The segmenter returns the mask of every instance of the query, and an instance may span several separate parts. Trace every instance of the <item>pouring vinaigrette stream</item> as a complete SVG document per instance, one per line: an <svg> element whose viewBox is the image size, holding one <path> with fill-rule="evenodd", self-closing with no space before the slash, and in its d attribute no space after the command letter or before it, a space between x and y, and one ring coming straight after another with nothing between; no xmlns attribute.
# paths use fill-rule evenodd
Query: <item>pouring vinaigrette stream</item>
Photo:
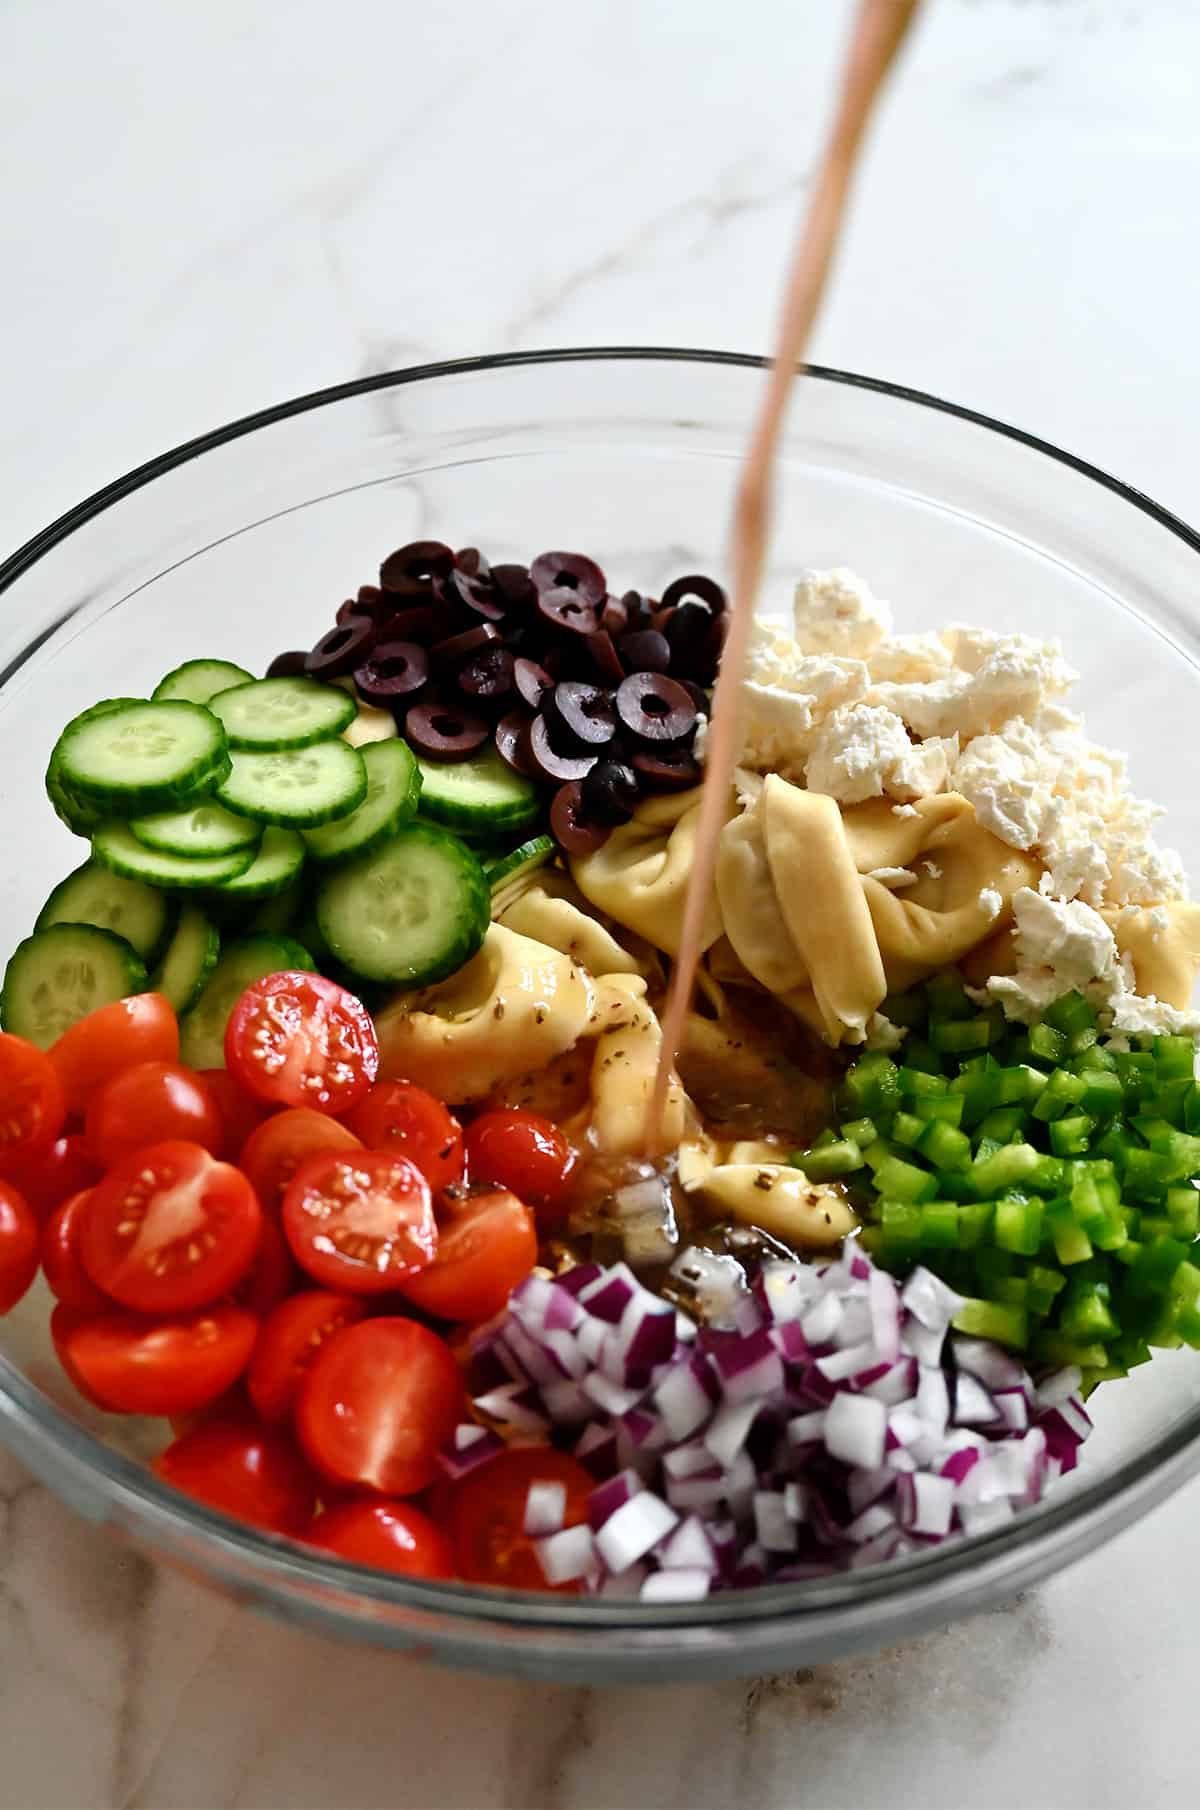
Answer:
<svg viewBox="0 0 1200 1810"><path fill-rule="evenodd" d="M101 698L47 740L47 806L85 847L6 963L0 1034L0 1310L46 1311L67 1391L88 1425L130 1415L167 1484L241 1520L351 1562L409 1576L656 1605L889 1563L1031 1514L1079 1455L1111 1388L1160 1347L1200 1346L1200 1100L1195 1079L1200 912L1120 754L1096 745L1073 705L1069 648L944 620L899 634L889 604L847 565L799 573L789 616L756 615L771 456L874 92L914 8L867 5L741 491L733 600L710 572L682 572L654 596L586 552L552 549L520 562L427 540L395 548L326 622L306 622L261 677L201 646L143 697Z"/></svg>

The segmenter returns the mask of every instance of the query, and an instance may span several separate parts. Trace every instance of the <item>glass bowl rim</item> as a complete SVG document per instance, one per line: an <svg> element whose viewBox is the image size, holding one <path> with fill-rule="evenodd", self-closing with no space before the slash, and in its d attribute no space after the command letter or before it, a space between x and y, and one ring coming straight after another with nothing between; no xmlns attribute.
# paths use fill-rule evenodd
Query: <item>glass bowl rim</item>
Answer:
<svg viewBox="0 0 1200 1810"><path fill-rule="evenodd" d="M1200 1406L1103 1477L986 1535L955 1541L903 1560L814 1580L719 1594L700 1603L668 1605L566 1598L404 1577L352 1564L262 1531L181 1496L146 1467L115 1452L56 1407L0 1352L0 1425L11 1424L24 1451L56 1449L82 1482L101 1488L137 1522L173 1535L210 1541L226 1556L269 1571L273 1584L327 1592L342 1605L349 1594L384 1609L439 1613L469 1623L542 1625L565 1634L623 1630L631 1634L748 1625L886 1604L894 1612L905 1598L947 1597L956 1579L973 1575L982 1593L1019 1549L1035 1548L1047 1557L1039 1572L1053 1569L1057 1551L1072 1557L1072 1529L1084 1540L1089 1522L1112 1531L1163 1499L1200 1470ZM240 437L313 410L378 391L444 377L524 367L623 361L686 363L764 371L771 361L761 355L682 347L597 346L500 353L437 361L353 379L277 403L183 442L123 474L69 509L0 563L0 594L72 533L154 479ZM1021 428L910 386L818 364L802 364L797 373L822 382L872 392L981 427L1068 468L1129 503L1200 555L1200 533L1150 497L1101 468ZM33 647L0 674L0 689L27 658ZM1122 1498L1130 1505L1127 1516L1111 1514Z"/></svg>

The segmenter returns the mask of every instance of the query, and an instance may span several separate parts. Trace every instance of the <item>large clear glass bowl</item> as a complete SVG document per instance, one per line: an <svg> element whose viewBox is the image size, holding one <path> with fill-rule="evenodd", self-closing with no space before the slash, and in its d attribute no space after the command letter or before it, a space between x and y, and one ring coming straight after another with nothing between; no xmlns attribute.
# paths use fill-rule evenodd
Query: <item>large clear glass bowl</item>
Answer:
<svg viewBox="0 0 1200 1810"><path fill-rule="evenodd" d="M761 361L725 354L643 350L591 350L462 361L373 378L282 405L192 442L130 474L65 516L0 568L0 827L0 946L26 935L44 896L81 855L46 805L41 778L58 727L102 695L143 692L182 658L210 654L259 668L281 648L310 643L390 548L420 536L481 545L494 559L527 558L545 546L579 547L602 561L615 588L653 589L679 571L727 567L726 533L736 469L763 380ZM1099 1426L1072 1485L1006 1529L871 1571L674 1607L552 1599L422 1583L330 1563L185 1501L141 1467L129 1424L96 1417L70 1397L46 1342L48 1301L39 1291L0 1325L0 1437L82 1514L219 1587L293 1620L472 1667L559 1680L681 1679L792 1666L898 1638L994 1603L1079 1556L1148 1510L1200 1467L1200 1357L1166 1353L1094 1399ZM853 564L891 601L903 630L960 620L1060 636L1081 674L1080 695L1097 738L1130 751L1135 786L1167 807L1170 840L1200 866L1200 795L1190 754L1199 707L1197 612L1200 540L1164 510L1088 465L1012 429L920 394L832 370L811 369L799 384L781 459L767 605L786 606L789 582L801 567Z"/></svg>

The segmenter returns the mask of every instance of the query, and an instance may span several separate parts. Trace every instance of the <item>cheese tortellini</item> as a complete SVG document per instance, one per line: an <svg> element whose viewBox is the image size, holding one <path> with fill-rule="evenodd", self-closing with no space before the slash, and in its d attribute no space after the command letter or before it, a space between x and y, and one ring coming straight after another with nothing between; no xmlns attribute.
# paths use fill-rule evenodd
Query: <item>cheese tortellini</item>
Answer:
<svg viewBox="0 0 1200 1810"><path fill-rule="evenodd" d="M619 924L635 932L672 957L678 953L686 891L693 862L700 811L700 790L644 800L628 823L616 828L597 851L571 858L571 874L584 898ZM701 947L706 950L721 935L721 916L715 895L709 902L702 928ZM731 787L725 821L733 816L737 804Z"/></svg>

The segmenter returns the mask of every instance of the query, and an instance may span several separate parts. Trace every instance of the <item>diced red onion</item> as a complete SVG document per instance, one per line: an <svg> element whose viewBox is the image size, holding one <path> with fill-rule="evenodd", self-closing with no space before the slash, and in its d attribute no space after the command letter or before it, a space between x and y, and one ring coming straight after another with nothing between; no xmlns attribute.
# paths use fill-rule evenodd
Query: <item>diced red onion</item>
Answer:
<svg viewBox="0 0 1200 1810"><path fill-rule="evenodd" d="M853 1515L857 1516L868 1506L894 1489L896 1482L896 1472L886 1465L874 1470L857 1469L851 1472L847 1485L848 1500Z"/></svg>
<svg viewBox="0 0 1200 1810"><path fill-rule="evenodd" d="M964 1304L964 1299L924 1266L918 1266L910 1275L900 1297L903 1307L928 1331L944 1333Z"/></svg>
<svg viewBox="0 0 1200 1810"><path fill-rule="evenodd" d="M799 1264L772 1260L763 1264L760 1274L760 1282L763 1301L773 1323L778 1327L799 1321L807 1305L819 1291L820 1286L815 1271Z"/></svg>
<svg viewBox="0 0 1200 1810"><path fill-rule="evenodd" d="M993 1399L1005 1425L1012 1432L1024 1432L1029 1426L1028 1400L1022 1389L1002 1389L996 1391Z"/></svg>
<svg viewBox="0 0 1200 1810"><path fill-rule="evenodd" d="M638 1390L617 1384L597 1369L584 1378L580 1386L588 1397L605 1412L618 1417L624 1414L640 1400L640 1394Z"/></svg>
<svg viewBox="0 0 1200 1810"><path fill-rule="evenodd" d="M953 1418L955 1424L961 1426L990 1426L999 1422L1000 1416L992 1397L980 1382L970 1373L962 1371L955 1378Z"/></svg>
<svg viewBox="0 0 1200 1810"><path fill-rule="evenodd" d="M595 1532L595 1543L600 1556L610 1571L619 1572L639 1561L675 1527L680 1517L662 1498L644 1489L607 1515Z"/></svg>
<svg viewBox="0 0 1200 1810"><path fill-rule="evenodd" d="M612 1325L617 1325L630 1301L634 1298L640 1286L632 1272L625 1263L618 1263L601 1272L599 1277L581 1290L578 1297L580 1304L590 1316Z"/></svg>
<svg viewBox="0 0 1200 1810"><path fill-rule="evenodd" d="M599 1280L605 1273L602 1266L593 1262L585 1262L574 1265L556 1277L556 1285L577 1298L588 1288Z"/></svg>
<svg viewBox="0 0 1200 1810"><path fill-rule="evenodd" d="M772 1326L768 1330L769 1337L785 1363L802 1363L808 1360L811 1354L808 1342L798 1321L793 1320Z"/></svg>
<svg viewBox="0 0 1200 1810"><path fill-rule="evenodd" d="M842 1348L816 1360L816 1369L830 1382L842 1382L877 1367L881 1361L879 1352L872 1341Z"/></svg>
<svg viewBox="0 0 1200 1810"><path fill-rule="evenodd" d="M630 1469L625 1469L592 1491L588 1498L587 1507L588 1524L594 1531L598 1530L611 1515L645 1489L642 1479Z"/></svg>
<svg viewBox="0 0 1200 1810"><path fill-rule="evenodd" d="M794 1480L790 1480L785 1483L783 1491L785 1510L790 1520L799 1523L807 1519L808 1507L808 1490L803 1483Z"/></svg>
<svg viewBox="0 0 1200 1810"><path fill-rule="evenodd" d="M941 1365L946 1337L945 1329L931 1329L924 1326L914 1317L909 1317L903 1323L901 1339L902 1350L909 1354L922 1367L937 1367Z"/></svg>
<svg viewBox="0 0 1200 1810"><path fill-rule="evenodd" d="M878 1468L883 1461L887 1411L883 1404L867 1396L844 1393L835 1397L827 1412L824 1433L825 1446L830 1455L853 1467L870 1470Z"/></svg>
<svg viewBox="0 0 1200 1810"><path fill-rule="evenodd" d="M869 1282L868 1302L869 1306L873 1341L882 1361L890 1363L899 1358L900 1350L901 1315L899 1294L893 1279L882 1270L872 1270Z"/></svg>
<svg viewBox="0 0 1200 1810"><path fill-rule="evenodd" d="M805 1337L811 1347L818 1348L833 1344L842 1319L842 1308L840 1300L832 1293L825 1293L803 1315L800 1323Z"/></svg>
<svg viewBox="0 0 1200 1810"><path fill-rule="evenodd" d="M881 1502L876 1502L866 1508L845 1527L846 1537L854 1544L865 1545L883 1532L896 1527L896 1516L892 1509Z"/></svg>
<svg viewBox="0 0 1200 1810"><path fill-rule="evenodd" d="M710 1370L702 1360L690 1358L675 1365L655 1387L652 1398L655 1408L673 1441L685 1441L709 1419L718 1392Z"/></svg>
<svg viewBox="0 0 1200 1810"><path fill-rule="evenodd" d="M566 1485L560 1481L541 1481L530 1484L527 1494L523 1527L526 1535L537 1538L551 1535L563 1529L566 1501Z"/></svg>
<svg viewBox="0 0 1200 1810"><path fill-rule="evenodd" d="M542 1387L541 1394L542 1401L552 1420L556 1425L571 1426L580 1425L590 1420L594 1410L594 1404L580 1383L567 1378L563 1378L553 1383Z"/></svg>
<svg viewBox="0 0 1200 1810"><path fill-rule="evenodd" d="M782 1491L757 1490L753 1492L752 1504L757 1542L768 1552L793 1552L797 1549L798 1539L796 1524L788 1514L785 1500Z"/></svg>
<svg viewBox="0 0 1200 1810"><path fill-rule="evenodd" d="M1001 1347L984 1340L954 1335L950 1343L958 1369L975 1377L991 1393L1001 1389L1023 1389L1029 1392L1033 1386L1023 1366Z"/></svg>
<svg viewBox="0 0 1200 1810"><path fill-rule="evenodd" d="M723 1342L714 1353L713 1362L726 1403L744 1403L752 1399L760 1399L783 1387L784 1378L782 1361L767 1332L761 1330Z"/></svg>
<svg viewBox="0 0 1200 1810"><path fill-rule="evenodd" d="M513 1382L474 1398L474 1407L488 1418L516 1431L542 1433L548 1430L549 1422L538 1406L536 1393L526 1385Z"/></svg>
<svg viewBox="0 0 1200 1810"><path fill-rule="evenodd" d="M712 1541L704 1523L694 1514L682 1520L657 1550L658 1563L666 1569L700 1569L712 1574L717 1570L717 1557Z"/></svg>
<svg viewBox="0 0 1200 1810"><path fill-rule="evenodd" d="M536 1541L535 1548L542 1570L549 1584L558 1585L584 1578L593 1568L595 1561L595 1548L592 1533L586 1525L580 1524L553 1533Z"/></svg>
<svg viewBox="0 0 1200 1810"><path fill-rule="evenodd" d="M617 1442L615 1430L610 1424L593 1420L584 1430L574 1448L574 1456L595 1475L603 1476L616 1468L616 1452Z"/></svg>
<svg viewBox="0 0 1200 1810"><path fill-rule="evenodd" d="M720 1474L721 1466L702 1441L693 1441L665 1453L662 1462L664 1471L671 1477L681 1480L685 1478L700 1476L712 1477Z"/></svg>
<svg viewBox="0 0 1200 1810"><path fill-rule="evenodd" d="M941 1475L956 1484L961 1483L979 1460L980 1453L977 1447L961 1447L947 1457L941 1467Z"/></svg>
<svg viewBox="0 0 1200 1810"><path fill-rule="evenodd" d="M910 1357L902 1357L881 1376L865 1384L858 1378L851 1379L852 1386L859 1392L889 1407L910 1399L916 1386L917 1368L915 1360Z"/></svg>
<svg viewBox="0 0 1200 1810"><path fill-rule="evenodd" d="M664 1603L704 1600L711 1588L712 1574L708 1571L696 1568L662 1569L647 1575L641 1587L640 1596L642 1601Z"/></svg>
<svg viewBox="0 0 1200 1810"><path fill-rule="evenodd" d="M724 1405L712 1419L703 1436L703 1443L718 1463L728 1469L744 1445L751 1428L761 1409L761 1401L753 1400L735 1401Z"/></svg>
<svg viewBox="0 0 1200 1810"><path fill-rule="evenodd" d="M960 1503L957 1512L965 1533L975 1536L989 1532L1013 1519L1014 1513L1011 1503L1004 1498L978 1503Z"/></svg>
<svg viewBox="0 0 1200 1810"><path fill-rule="evenodd" d="M669 1275L691 1291L701 1317L710 1325L733 1325L737 1302L749 1292L744 1269L732 1258L694 1246L681 1253L670 1267Z"/></svg>
<svg viewBox="0 0 1200 1810"><path fill-rule="evenodd" d="M852 1552L848 1562L850 1569L864 1568L882 1562L890 1560L896 1556L901 1540L899 1528L894 1525L883 1530L872 1540Z"/></svg>
<svg viewBox="0 0 1200 1810"><path fill-rule="evenodd" d="M1035 1391L1035 1399L1037 1406L1044 1409L1057 1406L1077 1392L1082 1382L1082 1372L1078 1366L1070 1365L1059 1369L1042 1378Z"/></svg>
<svg viewBox="0 0 1200 1810"><path fill-rule="evenodd" d="M823 1443L828 1409L822 1409L793 1417L787 1422L786 1435L790 1444L796 1446Z"/></svg>
<svg viewBox="0 0 1200 1810"><path fill-rule="evenodd" d="M934 1369L923 1365L918 1372L916 1403L917 1412L929 1428L939 1434L943 1433L948 1423L950 1412L950 1399L944 1372L940 1368Z"/></svg>
<svg viewBox="0 0 1200 1810"><path fill-rule="evenodd" d="M492 1430L471 1421L456 1426L448 1443L439 1454L439 1467L452 1481L460 1479L505 1449L505 1442Z"/></svg>
<svg viewBox="0 0 1200 1810"><path fill-rule="evenodd" d="M956 1500L956 1487L950 1479L925 1472L918 1472L908 1476L901 1476L897 1486L897 1499L900 1525L917 1534L940 1538L949 1533Z"/></svg>
<svg viewBox="0 0 1200 1810"><path fill-rule="evenodd" d="M597 1594L604 1599L638 1599L641 1589L650 1572L649 1566L639 1563L617 1574L609 1574L600 1566Z"/></svg>

